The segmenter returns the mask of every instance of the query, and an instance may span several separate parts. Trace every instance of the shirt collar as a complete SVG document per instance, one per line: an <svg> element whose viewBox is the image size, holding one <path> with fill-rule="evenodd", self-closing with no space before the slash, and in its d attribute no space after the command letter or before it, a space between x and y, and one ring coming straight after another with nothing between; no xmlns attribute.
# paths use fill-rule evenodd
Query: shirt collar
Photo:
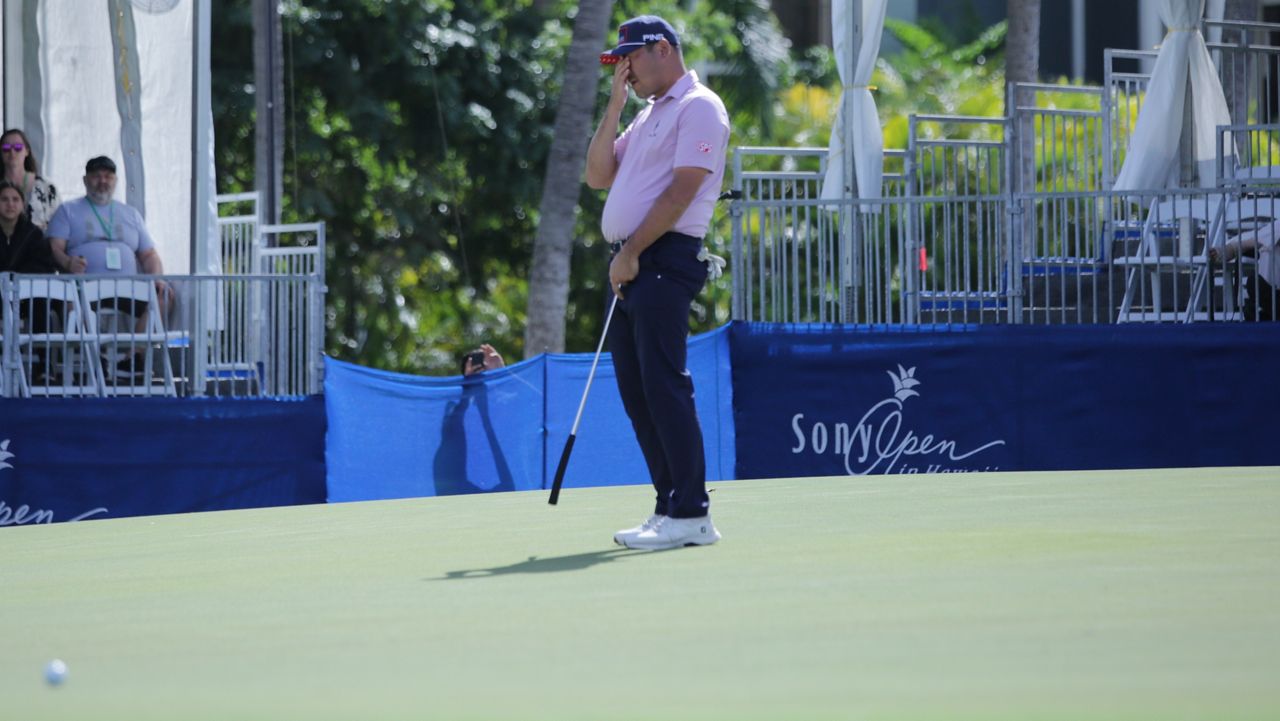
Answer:
<svg viewBox="0 0 1280 721"><path fill-rule="evenodd" d="M654 99L655 104L663 101L669 98L679 98L688 92L698 81L698 77L695 70L690 69L678 80L674 83L671 87L663 96Z"/></svg>

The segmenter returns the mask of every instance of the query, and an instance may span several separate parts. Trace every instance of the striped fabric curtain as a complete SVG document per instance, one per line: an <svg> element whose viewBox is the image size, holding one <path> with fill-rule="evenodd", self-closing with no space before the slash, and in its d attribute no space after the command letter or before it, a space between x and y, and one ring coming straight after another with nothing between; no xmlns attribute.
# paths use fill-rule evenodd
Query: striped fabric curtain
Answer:
<svg viewBox="0 0 1280 721"><path fill-rule="evenodd" d="M1161 0L1160 17L1168 30L1160 48L1147 90L1121 170L1114 186L1116 190L1139 190L1162 189L1179 185L1178 153L1183 132L1185 103L1191 102L1194 131L1193 143L1199 188L1216 185L1215 160L1216 127L1231 122L1223 91L1200 28L1205 0Z"/></svg>
<svg viewBox="0 0 1280 721"><path fill-rule="evenodd" d="M883 165L883 138L875 101L869 86L880 47L888 0L861 0L861 31L856 49L850 46L849 22L854 3L850 0L832 0L832 21L834 50L843 89L829 143L828 163L821 194L823 200L837 200L846 196L845 181L845 152L852 153L859 198L869 199L881 197Z"/></svg>

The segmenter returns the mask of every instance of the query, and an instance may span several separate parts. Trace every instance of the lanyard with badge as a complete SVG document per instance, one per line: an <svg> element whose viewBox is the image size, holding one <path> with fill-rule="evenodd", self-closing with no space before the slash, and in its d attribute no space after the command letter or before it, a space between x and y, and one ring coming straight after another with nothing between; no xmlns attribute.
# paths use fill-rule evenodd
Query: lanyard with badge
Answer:
<svg viewBox="0 0 1280 721"><path fill-rule="evenodd" d="M120 248L111 242L115 240L113 236L114 222L114 201L110 206L110 223L103 220L95 204L90 200L89 205L103 230L107 240L110 244L107 248L105 254L105 262L108 270L122 270L122 254Z"/></svg>

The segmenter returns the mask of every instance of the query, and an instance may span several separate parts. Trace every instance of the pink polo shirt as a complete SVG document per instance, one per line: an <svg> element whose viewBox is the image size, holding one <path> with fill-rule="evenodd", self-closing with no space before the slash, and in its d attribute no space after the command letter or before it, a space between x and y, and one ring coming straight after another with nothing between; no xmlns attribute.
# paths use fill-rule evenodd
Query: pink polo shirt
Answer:
<svg viewBox="0 0 1280 721"><path fill-rule="evenodd" d="M723 179L730 126L724 105L716 94L698 81L696 73L690 70L662 96L651 100L615 142L614 153L619 165L602 214L601 226L605 239L612 242L624 240L636 231L656 200L673 183L675 167L696 167L709 171L692 202L670 230L696 237L706 236Z"/></svg>

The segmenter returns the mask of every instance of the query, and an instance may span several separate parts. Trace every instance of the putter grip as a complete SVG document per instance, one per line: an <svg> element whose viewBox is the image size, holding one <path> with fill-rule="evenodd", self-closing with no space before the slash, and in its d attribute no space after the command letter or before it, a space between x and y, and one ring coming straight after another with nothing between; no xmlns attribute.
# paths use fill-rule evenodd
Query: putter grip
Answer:
<svg viewBox="0 0 1280 721"><path fill-rule="evenodd" d="M576 434L570 434L567 440L554 477L548 502L551 506L557 504L560 491L564 478L569 458L576 438Z"/></svg>

